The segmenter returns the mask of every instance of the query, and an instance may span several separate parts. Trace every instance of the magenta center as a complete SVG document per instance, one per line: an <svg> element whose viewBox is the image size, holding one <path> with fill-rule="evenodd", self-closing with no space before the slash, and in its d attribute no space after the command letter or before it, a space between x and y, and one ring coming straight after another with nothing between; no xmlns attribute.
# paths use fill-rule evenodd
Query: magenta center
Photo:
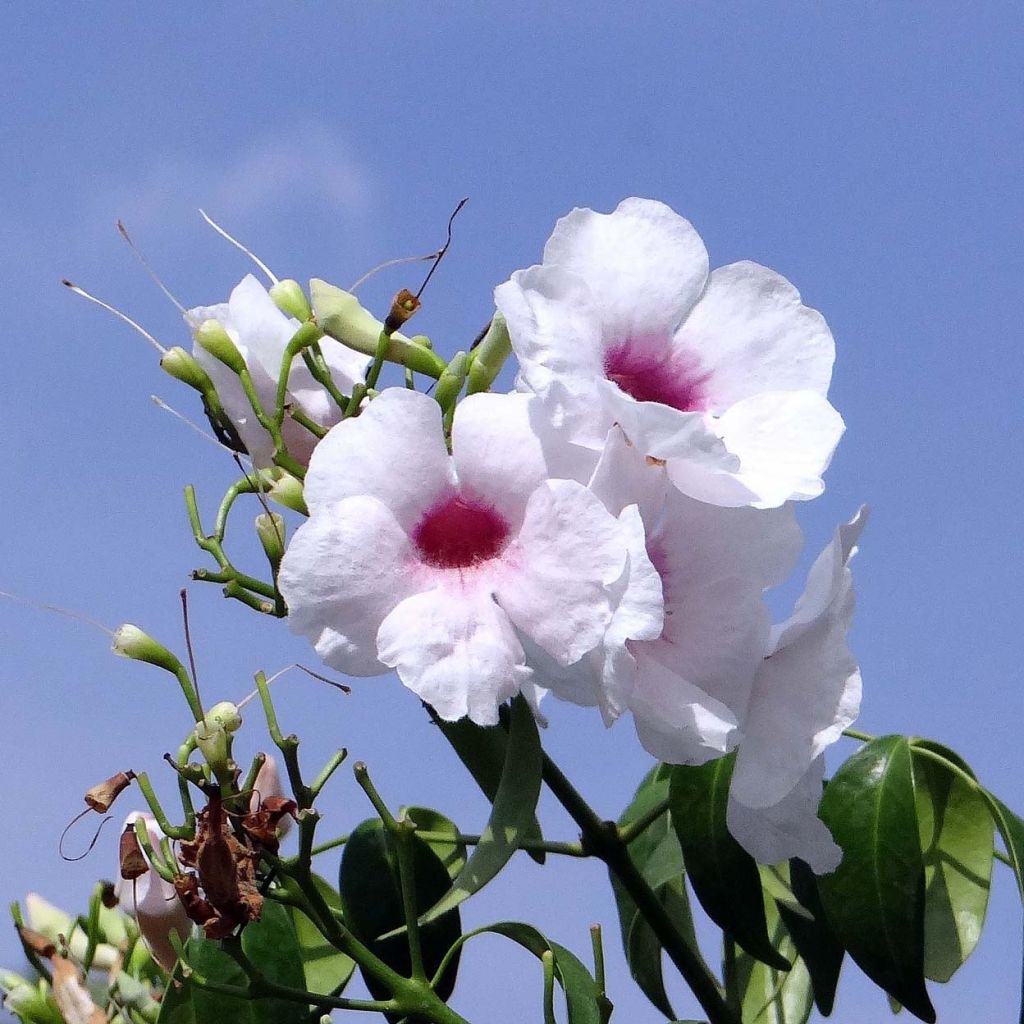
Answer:
<svg viewBox="0 0 1024 1024"><path fill-rule="evenodd" d="M429 509L414 529L412 538L424 562L438 568L465 568L497 556L507 545L510 535L509 525L495 509L486 503L457 494L446 497Z"/></svg>
<svg viewBox="0 0 1024 1024"><path fill-rule="evenodd" d="M701 372L698 362L687 353L673 350L670 346L653 340L630 338L607 349L604 360L605 376L623 391L639 401L657 402L682 411L702 411L706 405L705 385L710 375Z"/></svg>

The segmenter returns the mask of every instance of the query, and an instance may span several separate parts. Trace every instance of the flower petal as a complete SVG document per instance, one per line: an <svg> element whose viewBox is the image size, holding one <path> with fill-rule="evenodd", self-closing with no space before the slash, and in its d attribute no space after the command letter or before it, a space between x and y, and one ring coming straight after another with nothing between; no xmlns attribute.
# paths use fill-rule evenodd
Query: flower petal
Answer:
<svg viewBox="0 0 1024 1024"><path fill-rule="evenodd" d="M708 377L703 387L711 410L722 411L741 400L766 391L812 391L823 396L827 393L834 359L834 339L821 313L802 304L798 290L781 275L756 263L743 261L715 269L710 275L708 287L675 336L674 345L692 354Z"/></svg>
<svg viewBox="0 0 1024 1024"><path fill-rule="evenodd" d="M626 567L627 550L622 528L590 491L574 481L559 480L543 482L530 496L520 533L501 557L508 571L496 581L495 597L517 627L562 664L571 664L599 644L611 619L612 610L609 587L621 577Z"/></svg>
<svg viewBox="0 0 1024 1024"><path fill-rule="evenodd" d="M776 644L762 664L756 678L732 784L734 797L749 807L766 807L778 803L799 781L810 766L858 715L862 679L846 641L854 607L852 579L846 563L855 551L855 542L867 516L862 509L850 524L837 530L834 540L817 559L808 576L807 589L791 619L776 636Z"/></svg>
<svg viewBox="0 0 1024 1024"><path fill-rule="evenodd" d="M544 251L544 264L566 267L586 282L599 308L606 341L620 341L634 334L650 335L671 332L699 298L708 278L708 255L703 243L691 224L660 201L629 197L611 215L577 208L558 221Z"/></svg>
<svg viewBox="0 0 1024 1024"><path fill-rule="evenodd" d="M763 392L740 401L727 410L716 423L728 450L740 459L739 481L757 496L757 507L775 507L790 499L800 500L815 497L825 488L821 477L828 465L844 429L842 418L823 396L809 391Z"/></svg>
<svg viewBox="0 0 1024 1024"><path fill-rule="evenodd" d="M779 803L767 807L749 808L730 796L727 808L727 825L732 835L760 864L777 864L795 856L803 859L817 875L832 871L841 863L842 851L823 822L816 815L821 796L824 761L822 756L816 760L797 784Z"/></svg>
<svg viewBox="0 0 1024 1024"><path fill-rule="evenodd" d="M662 762L678 764L701 764L727 753L734 744L738 726L737 719L727 707L677 673L667 668L651 656L647 645L636 645L634 652L637 666L636 683L630 696L630 705L639 739L644 748Z"/></svg>
<svg viewBox="0 0 1024 1024"><path fill-rule="evenodd" d="M453 721L468 715L477 725L496 725L499 705L517 693L521 685L530 679L530 671L525 664L525 655L507 617L482 586L462 588L445 586L404 599L381 624L377 640L381 661L396 669L403 683L432 707L444 720Z"/></svg>
<svg viewBox="0 0 1024 1024"><path fill-rule="evenodd" d="M405 530L410 531L424 511L452 487L453 475L443 436L440 407L428 396L402 388L392 388L385 391L371 401L359 416L339 423L318 444L310 461L304 487L305 501L314 515L318 508L357 495L368 495L379 498Z"/></svg>
<svg viewBox="0 0 1024 1024"><path fill-rule="evenodd" d="M309 639L325 663L347 674L361 676L381 674L386 670L377 655L377 634L383 620L401 600L417 590L412 544L388 507L372 496L347 498L330 506L318 505L315 514L296 531L283 557L278 585L289 607L289 629Z"/></svg>

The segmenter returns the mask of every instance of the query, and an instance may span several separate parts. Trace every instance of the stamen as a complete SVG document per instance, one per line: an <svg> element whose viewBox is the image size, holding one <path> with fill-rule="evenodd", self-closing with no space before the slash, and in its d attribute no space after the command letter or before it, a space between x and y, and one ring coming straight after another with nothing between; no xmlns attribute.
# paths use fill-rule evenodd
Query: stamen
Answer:
<svg viewBox="0 0 1024 1024"><path fill-rule="evenodd" d="M166 354L167 349L162 345L148 332L135 321L119 310L87 292L67 279L62 279L62 284L76 294L98 305L125 322L145 338L161 355Z"/></svg>
<svg viewBox="0 0 1024 1024"><path fill-rule="evenodd" d="M186 309L175 297L164 284L151 267L145 257L132 241L123 222L119 219L117 223L117 229L132 250L133 253L147 272L163 293L182 314L186 314Z"/></svg>
<svg viewBox="0 0 1024 1024"><path fill-rule="evenodd" d="M227 232L210 217L205 211L200 208L199 212L206 222L219 234L247 255L263 272L274 286L280 281L269 268L250 250Z"/></svg>

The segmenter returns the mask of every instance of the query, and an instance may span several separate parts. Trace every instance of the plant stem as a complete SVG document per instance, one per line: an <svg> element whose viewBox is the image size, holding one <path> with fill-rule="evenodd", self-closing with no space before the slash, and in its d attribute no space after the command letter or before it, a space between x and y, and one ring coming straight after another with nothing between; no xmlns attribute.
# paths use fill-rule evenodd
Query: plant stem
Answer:
<svg viewBox="0 0 1024 1024"><path fill-rule="evenodd" d="M589 857L579 842L571 842L532 840L524 840L519 843L519 849L530 852L540 852L556 854L580 859ZM481 842L482 836L478 834L469 834L459 833L453 836L449 833L417 829L415 834L427 842L449 843L454 841L467 846L476 846ZM350 837L346 834L315 846L311 851L313 856L335 849L346 844Z"/></svg>
<svg viewBox="0 0 1024 1024"><path fill-rule="evenodd" d="M724 1002L719 985L675 926L655 894L634 864L614 822L601 820L546 753L543 759L543 778L546 785L581 829L583 849L604 862L630 896L701 1005L711 1024L739 1024L738 1019Z"/></svg>

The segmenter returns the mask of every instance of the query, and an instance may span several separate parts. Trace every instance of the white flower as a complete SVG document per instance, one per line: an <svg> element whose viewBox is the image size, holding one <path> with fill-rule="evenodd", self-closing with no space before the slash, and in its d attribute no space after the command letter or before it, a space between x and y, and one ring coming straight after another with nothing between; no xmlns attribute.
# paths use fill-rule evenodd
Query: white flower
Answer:
<svg viewBox="0 0 1024 1024"><path fill-rule="evenodd" d="M731 784L728 817L730 830L757 860L771 864L798 855L820 874L835 869L842 853L817 815L824 769L824 752L858 716L861 694L861 674L846 642L855 605L849 563L868 515L865 507L848 523L842 526L811 568L804 591L789 619L773 628L769 652L756 678Z"/></svg>
<svg viewBox="0 0 1024 1024"><path fill-rule="evenodd" d="M304 487L311 518L296 532L283 558L279 580L293 630L309 638L326 664L353 675L374 675L394 667L402 681L447 720L468 717L483 725L496 723L498 706L531 681L520 635L565 666L599 645L613 615L614 588L627 568L626 539L621 525L586 487L573 479L554 479L542 439L531 422L537 402L526 395L473 395L458 405L454 419L451 457L446 450L439 406L423 394L392 388L373 400L361 414L334 427L313 453Z"/></svg>
<svg viewBox="0 0 1024 1024"><path fill-rule="evenodd" d="M177 957L170 939L171 932L176 933L183 944L188 939L192 926L183 906L172 885L164 879L151 867L149 871L134 880L121 879L116 890L120 906L136 918L142 936L154 959L169 973L173 970ZM150 841L155 850L159 850L162 836L152 815L141 812L131 812L122 826L122 832L141 818L145 822Z"/></svg>
<svg viewBox="0 0 1024 1024"><path fill-rule="evenodd" d="M558 222L544 250L544 264L519 271L495 291L495 302L505 317L521 370L520 383L542 396L554 423L566 426L575 440L600 449L611 425L619 424L644 454L666 459L671 483L690 496L719 505L775 507L790 499L812 498L823 490L821 478L843 429L842 420L826 399L834 355L833 338L821 314L801 304L797 290L776 272L746 261L708 272L708 254L691 224L660 202L633 198L623 201L612 215L578 208Z"/></svg>
<svg viewBox="0 0 1024 1024"><path fill-rule="evenodd" d="M263 286L251 275L247 275L232 291L228 303L191 308L185 315L186 322L193 331L207 320L215 320L224 328L245 361L264 411L273 414L282 361L286 347L300 326L299 322L281 311ZM263 467L270 465L274 449L270 436L258 422L236 374L202 347L196 343L192 349L196 359L211 378L226 412L256 466ZM292 362L288 389L289 401L318 424L328 427L340 420L341 413L322 386L313 377L300 355ZM323 355L339 391L348 395L356 381L362 378L370 358L326 337L320 342ZM292 456L302 463L307 462L317 439L286 415L283 425L285 441Z"/></svg>
<svg viewBox="0 0 1024 1024"><path fill-rule="evenodd" d="M562 670L530 652L540 682L565 700L599 705L608 724L630 709L643 746L663 762L697 764L723 755L735 746L769 638L770 622L763 598L764 589L784 579L800 549L801 536L790 507L768 510L722 508L693 500L669 486L665 469L628 442L620 428L612 428L589 487L624 524L630 547L629 574L601 648Z"/></svg>

